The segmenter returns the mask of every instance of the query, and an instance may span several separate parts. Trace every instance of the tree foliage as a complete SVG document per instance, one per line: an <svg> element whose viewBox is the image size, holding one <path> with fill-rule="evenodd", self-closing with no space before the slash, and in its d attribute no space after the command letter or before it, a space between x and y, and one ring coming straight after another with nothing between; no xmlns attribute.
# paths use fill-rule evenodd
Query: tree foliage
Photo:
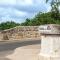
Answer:
<svg viewBox="0 0 60 60"><path fill-rule="evenodd" d="M0 25L0 30L3 30L12 28L20 25L21 24L16 23L12 21L11 22L7 21L8 22L2 22Z"/></svg>
<svg viewBox="0 0 60 60"><path fill-rule="evenodd" d="M28 19L27 21L27 18L25 22L20 25L27 26L37 26L43 24L60 24L60 20L58 19L59 20L55 20L55 19L51 17L51 12L45 13L40 13L40 12L36 15L35 16L35 17L31 19Z"/></svg>
<svg viewBox="0 0 60 60"><path fill-rule="evenodd" d="M51 7L51 17L55 19L56 20L60 19L59 11L60 1L60 0L51 0L51 5L50 3ZM48 1L50 0L46 0L46 4Z"/></svg>

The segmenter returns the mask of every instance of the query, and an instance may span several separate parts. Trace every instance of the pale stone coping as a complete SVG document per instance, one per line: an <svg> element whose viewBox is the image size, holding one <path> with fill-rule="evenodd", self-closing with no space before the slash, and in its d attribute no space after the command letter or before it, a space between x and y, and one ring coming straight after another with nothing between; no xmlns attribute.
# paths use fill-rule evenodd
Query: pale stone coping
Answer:
<svg viewBox="0 0 60 60"><path fill-rule="evenodd" d="M39 28L38 28L40 33L43 34L60 34L60 25L58 24L48 24L44 25L39 26Z"/></svg>

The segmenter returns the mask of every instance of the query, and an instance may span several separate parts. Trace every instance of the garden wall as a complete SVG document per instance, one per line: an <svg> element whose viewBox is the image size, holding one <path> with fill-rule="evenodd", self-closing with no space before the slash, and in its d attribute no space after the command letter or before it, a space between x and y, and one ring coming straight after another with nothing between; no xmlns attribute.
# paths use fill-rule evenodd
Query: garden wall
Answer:
<svg viewBox="0 0 60 60"><path fill-rule="evenodd" d="M38 26L17 26L17 27L5 30L0 32L0 40L15 40L28 39L35 39L40 38L40 35L38 31Z"/></svg>

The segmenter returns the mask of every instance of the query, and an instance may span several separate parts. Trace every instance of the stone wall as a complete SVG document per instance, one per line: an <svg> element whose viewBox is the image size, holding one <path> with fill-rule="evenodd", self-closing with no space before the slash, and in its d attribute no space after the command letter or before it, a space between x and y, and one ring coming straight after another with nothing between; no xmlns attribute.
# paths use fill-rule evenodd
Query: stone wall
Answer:
<svg viewBox="0 0 60 60"><path fill-rule="evenodd" d="M40 38L40 35L38 31L38 26L17 26L17 27L6 30L0 32L0 40L18 40L30 38L28 39L32 38L30 39L36 38L34 39Z"/></svg>

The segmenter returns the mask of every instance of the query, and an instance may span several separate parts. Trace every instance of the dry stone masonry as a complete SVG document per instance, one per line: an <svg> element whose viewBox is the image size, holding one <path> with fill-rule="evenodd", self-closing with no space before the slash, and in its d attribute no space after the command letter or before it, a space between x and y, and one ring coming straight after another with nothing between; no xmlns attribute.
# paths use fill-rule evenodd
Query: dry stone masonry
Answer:
<svg viewBox="0 0 60 60"><path fill-rule="evenodd" d="M0 41L3 40L18 40L30 38L35 38L35 39L40 37L39 33L38 32L38 26L17 26L17 27L6 30L0 32Z"/></svg>

